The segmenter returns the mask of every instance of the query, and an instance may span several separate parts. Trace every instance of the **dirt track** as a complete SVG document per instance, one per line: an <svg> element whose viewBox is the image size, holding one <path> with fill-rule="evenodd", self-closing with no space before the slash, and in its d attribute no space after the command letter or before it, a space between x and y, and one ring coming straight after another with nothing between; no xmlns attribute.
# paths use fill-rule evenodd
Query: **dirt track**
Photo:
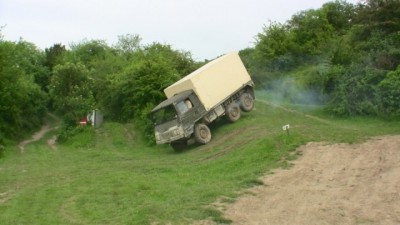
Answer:
<svg viewBox="0 0 400 225"><path fill-rule="evenodd" d="M265 185L256 187L250 190L252 194L242 196L233 204L226 206L225 217L232 220L234 224L247 225L288 224L292 225L331 224L400 224L400 136L386 136L373 139L363 144L341 144L327 145L319 143L310 143L300 148L301 156L293 162L294 164L290 169L274 171L274 174L265 176L263 180Z"/></svg>
<svg viewBox="0 0 400 225"><path fill-rule="evenodd" d="M46 120L45 123L40 130L33 134L31 138L26 140L21 141L18 145L18 147L20 151L20 153L24 153L25 147L26 145L39 140L42 139L45 134L54 129L57 129L57 127L50 127L50 126ZM57 149L56 144L55 146L57 136L54 136L49 139L46 142L49 147L54 150ZM59 119L54 115L50 113L48 113L48 116L53 117L57 122L57 124L60 123Z"/></svg>
<svg viewBox="0 0 400 225"><path fill-rule="evenodd" d="M20 149L20 153L23 153L26 145L30 143L35 142L41 139L50 129L48 125L49 124L44 124L39 131L33 134L31 139L28 139L23 141L18 144L18 148Z"/></svg>

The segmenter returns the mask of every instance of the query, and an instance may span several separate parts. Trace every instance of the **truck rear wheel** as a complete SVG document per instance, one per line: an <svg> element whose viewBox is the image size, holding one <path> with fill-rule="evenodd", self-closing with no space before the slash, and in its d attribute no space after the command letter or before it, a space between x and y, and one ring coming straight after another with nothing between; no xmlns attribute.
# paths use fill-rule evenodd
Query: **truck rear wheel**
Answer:
<svg viewBox="0 0 400 225"><path fill-rule="evenodd" d="M227 119L231 122L235 122L236 121L240 118L241 114L241 111L239 106L234 102L230 103L226 109L226 115Z"/></svg>
<svg viewBox="0 0 400 225"><path fill-rule="evenodd" d="M240 108L245 112L251 112L254 107L254 101L253 96L249 93L246 92L241 95L239 101L240 99Z"/></svg>
<svg viewBox="0 0 400 225"><path fill-rule="evenodd" d="M202 144L206 144L210 142L211 140L211 132L208 126L204 124L200 123L198 124L196 124L194 130L194 135L196 142Z"/></svg>

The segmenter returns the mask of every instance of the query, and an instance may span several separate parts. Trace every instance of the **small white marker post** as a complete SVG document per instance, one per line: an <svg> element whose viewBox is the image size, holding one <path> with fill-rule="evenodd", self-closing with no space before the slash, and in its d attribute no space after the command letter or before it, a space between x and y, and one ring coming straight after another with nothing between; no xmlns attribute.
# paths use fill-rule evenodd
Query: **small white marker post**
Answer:
<svg viewBox="0 0 400 225"><path fill-rule="evenodd" d="M288 124L286 126L285 124L282 128L285 132L286 130L287 135L289 135L289 131L290 125Z"/></svg>

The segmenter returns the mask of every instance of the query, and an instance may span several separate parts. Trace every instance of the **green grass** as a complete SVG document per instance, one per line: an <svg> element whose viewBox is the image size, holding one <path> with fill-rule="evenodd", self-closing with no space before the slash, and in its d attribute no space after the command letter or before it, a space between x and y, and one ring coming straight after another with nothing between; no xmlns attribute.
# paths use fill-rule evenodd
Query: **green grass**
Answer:
<svg viewBox="0 0 400 225"><path fill-rule="evenodd" d="M106 123L99 130L85 129L55 150L50 149L44 140L26 146L23 154L18 153L16 147L8 147L5 156L0 159L0 212L1 224L164 224L189 224L195 220L211 218L220 223L230 223L211 205L218 200L230 202L248 187L261 184L258 178L273 168L290 166L288 162L296 157L292 152L299 146L310 141L343 142L360 142L371 136L400 133L400 122L387 122L370 118L355 118L349 119L325 118L317 111L311 115L304 112L290 111L257 101L254 112L243 114L239 121L233 124L228 124L222 120L212 125L213 141L206 146L194 146L182 152L175 152L168 146L146 146L131 124ZM281 128L286 124L290 124L290 135L286 134ZM52 133L45 136L51 137Z"/></svg>

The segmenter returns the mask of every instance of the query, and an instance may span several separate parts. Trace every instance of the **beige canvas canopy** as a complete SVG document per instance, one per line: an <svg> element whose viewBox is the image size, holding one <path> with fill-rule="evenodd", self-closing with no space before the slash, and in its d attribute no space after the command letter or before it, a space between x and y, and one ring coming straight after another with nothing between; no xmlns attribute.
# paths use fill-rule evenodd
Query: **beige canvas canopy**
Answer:
<svg viewBox="0 0 400 225"><path fill-rule="evenodd" d="M237 52L233 52L222 56L210 62L168 87L164 91L168 99L181 92L188 90L193 90L197 95L207 111L219 103L251 81L251 79L240 58Z"/></svg>

